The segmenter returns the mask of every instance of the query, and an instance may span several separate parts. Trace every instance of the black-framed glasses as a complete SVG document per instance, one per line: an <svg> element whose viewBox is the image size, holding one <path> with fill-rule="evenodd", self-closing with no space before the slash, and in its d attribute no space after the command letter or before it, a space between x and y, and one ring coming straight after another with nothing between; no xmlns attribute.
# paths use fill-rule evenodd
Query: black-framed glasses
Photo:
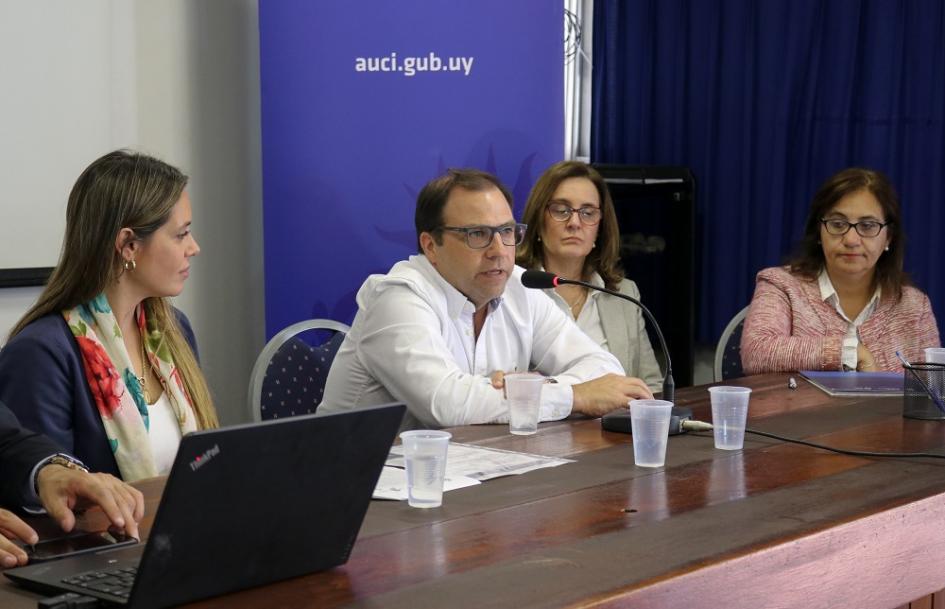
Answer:
<svg viewBox="0 0 945 609"><path fill-rule="evenodd" d="M864 220L854 223L838 218L824 219L823 217L820 221L823 225L829 234L839 236L845 235L853 227L861 237L875 237L879 235L882 229L891 223L884 223L874 220Z"/></svg>
<svg viewBox="0 0 945 609"><path fill-rule="evenodd" d="M553 202L548 204L547 208L549 213L554 220L562 222L568 222L571 218L573 213L577 213L581 222L586 225L595 225L600 222L602 214L600 207L584 206L576 209L564 203L558 202Z"/></svg>
<svg viewBox="0 0 945 609"><path fill-rule="evenodd" d="M494 240L494 236L498 234L503 245L508 246L515 246L521 244L526 231L527 225L522 223L516 223L497 226L476 226L464 227L442 226L439 230L451 231L464 234L466 245L473 249L483 249L489 247Z"/></svg>

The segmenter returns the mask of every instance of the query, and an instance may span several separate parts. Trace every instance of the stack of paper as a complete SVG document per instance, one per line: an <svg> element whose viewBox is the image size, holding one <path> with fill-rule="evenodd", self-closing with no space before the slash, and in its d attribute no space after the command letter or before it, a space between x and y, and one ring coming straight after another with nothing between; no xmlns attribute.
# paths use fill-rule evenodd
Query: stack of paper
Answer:
<svg viewBox="0 0 945 609"><path fill-rule="evenodd" d="M448 450L443 492L478 484L482 481L509 475L516 475L543 468L554 467L574 461L570 460L459 443L450 443ZM396 446L391 449L391 454L374 491L373 499L407 500L406 475L404 469L403 446Z"/></svg>

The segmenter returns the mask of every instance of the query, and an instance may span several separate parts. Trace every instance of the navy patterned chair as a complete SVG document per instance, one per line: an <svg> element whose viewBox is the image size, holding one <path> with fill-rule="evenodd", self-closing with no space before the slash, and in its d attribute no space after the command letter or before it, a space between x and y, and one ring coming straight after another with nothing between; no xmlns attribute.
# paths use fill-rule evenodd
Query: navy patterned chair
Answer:
<svg viewBox="0 0 945 609"><path fill-rule="evenodd" d="M301 415L314 413L322 399L329 369L336 353L350 327L338 322L322 319L313 319L296 323L282 330L267 343L256 360L250 382L248 400L254 421Z"/></svg>
<svg viewBox="0 0 945 609"><path fill-rule="evenodd" d="M714 377L715 383L728 379L744 376L740 354L740 345L745 317L750 307L747 306L733 317L722 333L715 352Z"/></svg>

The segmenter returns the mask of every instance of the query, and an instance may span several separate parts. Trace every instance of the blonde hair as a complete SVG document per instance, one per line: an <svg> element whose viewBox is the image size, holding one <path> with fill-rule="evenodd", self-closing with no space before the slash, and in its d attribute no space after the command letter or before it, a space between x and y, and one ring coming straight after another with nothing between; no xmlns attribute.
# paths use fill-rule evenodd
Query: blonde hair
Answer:
<svg viewBox="0 0 945 609"><path fill-rule="evenodd" d="M66 231L58 263L38 300L16 324L10 334L11 339L32 322L46 315L71 309L96 297L115 281L123 270L123 260L113 244L121 228L131 228L139 239L145 240L166 222L189 180L180 170L153 157L127 150L118 150L102 156L83 171L70 192L67 208ZM178 370L195 412L200 430L219 426L211 395L194 353L185 337L172 307L165 298L153 297L143 301L150 331L160 332Z"/></svg>

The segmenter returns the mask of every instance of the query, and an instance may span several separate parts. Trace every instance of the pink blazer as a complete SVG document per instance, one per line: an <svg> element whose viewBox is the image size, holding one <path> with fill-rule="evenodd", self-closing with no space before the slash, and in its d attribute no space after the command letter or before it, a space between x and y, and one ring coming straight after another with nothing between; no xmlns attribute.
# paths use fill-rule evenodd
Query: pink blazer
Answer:
<svg viewBox="0 0 945 609"><path fill-rule="evenodd" d="M761 270L756 277L756 288L744 326L741 344L742 365L746 374L780 371L811 370L840 370L842 341L848 324L829 303L822 301L818 282L793 275L784 266ZM900 371L902 366L895 354L898 349L908 361L923 361L923 348L941 346L937 324L927 296L916 288L904 286L901 299L897 302L889 295L884 294L872 315L859 328L860 341L869 349L879 370Z"/></svg>

